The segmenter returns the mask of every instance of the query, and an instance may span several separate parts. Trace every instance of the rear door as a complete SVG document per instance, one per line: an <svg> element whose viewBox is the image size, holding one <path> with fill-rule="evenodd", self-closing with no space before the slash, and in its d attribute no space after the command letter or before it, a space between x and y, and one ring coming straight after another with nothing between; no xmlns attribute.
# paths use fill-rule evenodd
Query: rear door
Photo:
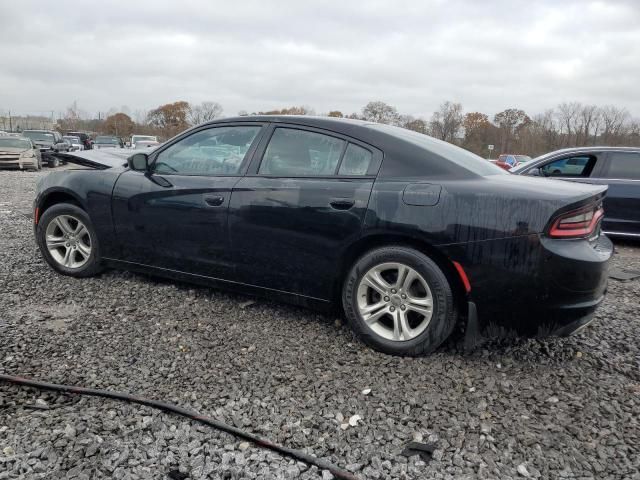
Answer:
<svg viewBox="0 0 640 480"><path fill-rule="evenodd" d="M640 152L613 151L608 153L599 181L610 185L604 203L605 211L605 218L603 222L603 228L606 232L640 237Z"/></svg>
<svg viewBox="0 0 640 480"><path fill-rule="evenodd" d="M274 124L266 135L247 174L234 186L229 209L229 235L238 281L248 284L325 300L331 297L337 270L346 247L360 235L363 220L376 174L382 159L382 153L374 148L338 134L318 129L288 124Z"/></svg>

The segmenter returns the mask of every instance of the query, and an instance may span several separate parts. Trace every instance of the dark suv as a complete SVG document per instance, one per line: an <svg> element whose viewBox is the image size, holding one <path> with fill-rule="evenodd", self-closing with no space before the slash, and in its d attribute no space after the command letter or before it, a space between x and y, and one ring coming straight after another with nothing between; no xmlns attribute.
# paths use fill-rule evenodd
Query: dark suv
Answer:
<svg viewBox="0 0 640 480"><path fill-rule="evenodd" d="M61 163L60 159L55 156L56 153L67 152L71 149L71 145L67 142L63 140L62 136L59 132L51 130L24 130L22 133L23 136L29 138L35 146L39 148L41 155L42 161L50 167L58 167Z"/></svg>
<svg viewBox="0 0 640 480"><path fill-rule="evenodd" d="M512 169L513 174L549 177L577 182L610 186L604 201L605 216L602 223L602 229L608 235L640 239L640 148L622 147L578 147L559 150L546 154Z"/></svg>

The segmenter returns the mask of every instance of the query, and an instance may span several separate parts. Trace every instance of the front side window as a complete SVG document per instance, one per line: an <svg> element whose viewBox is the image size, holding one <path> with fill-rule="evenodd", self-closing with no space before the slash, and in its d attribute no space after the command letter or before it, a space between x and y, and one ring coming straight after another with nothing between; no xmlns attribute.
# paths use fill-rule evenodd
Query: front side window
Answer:
<svg viewBox="0 0 640 480"><path fill-rule="evenodd" d="M609 168L606 177L612 179L627 179L640 180L640 153L624 152L617 152L609 154Z"/></svg>
<svg viewBox="0 0 640 480"><path fill-rule="evenodd" d="M370 151L354 144L350 143L346 149L339 171L339 175L354 176L359 176L366 175L372 162L372 155Z"/></svg>
<svg viewBox="0 0 640 480"><path fill-rule="evenodd" d="M231 175L238 174L244 158L262 126L227 126L225 127L215 127L196 132L182 139L159 154L155 162L155 172L163 174L208 175Z"/></svg>
<svg viewBox="0 0 640 480"><path fill-rule="evenodd" d="M582 155L555 160L541 167L541 171L545 176L578 177L588 177L593 169L596 159L594 156Z"/></svg>
<svg viewBox="0 0 640 480"><path fill-rule="evenodd" d="M334 137L309 131L287 128L276 128L269 142L259 169L259 174L283 176L329 176L334 175L345 145L345 141Z"/></svg>

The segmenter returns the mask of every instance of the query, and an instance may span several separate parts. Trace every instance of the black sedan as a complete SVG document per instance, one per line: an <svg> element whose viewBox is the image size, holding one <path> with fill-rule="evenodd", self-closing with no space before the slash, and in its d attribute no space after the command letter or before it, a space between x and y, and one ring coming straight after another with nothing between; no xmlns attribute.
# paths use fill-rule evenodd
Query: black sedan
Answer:
<svg viewBox="0 0 640 480"><path fill-rule="evenodd" d="M601 225L606 234L614 236L640 239L640 148L620 147L582 147L558 150L544 155L511 170L512 174L549 177L589 184L608 185L608 191L604 203L605 216Z"/></svg>
<svg viewBox="0 0 640 480"><path fill-rule="evenodd" d="M79 277L94 275L106 266L129 269L286 300L301 305L325 308L341 306L353 330L366 343L386 353L416 355L433 351L460 325L471 342L483 336L570 334L588 323L606 291L607 268L612 252L611 242L599 232L606 187L513 176L471 153L427 136L395 127L352 120L285 116L256 116L214 121L186 131L149 153L136 153L127 159L116 149L65 154L66 160L97 168L50 173L39 183L35 203L35 235L44 259L59 273Z"/></svg>

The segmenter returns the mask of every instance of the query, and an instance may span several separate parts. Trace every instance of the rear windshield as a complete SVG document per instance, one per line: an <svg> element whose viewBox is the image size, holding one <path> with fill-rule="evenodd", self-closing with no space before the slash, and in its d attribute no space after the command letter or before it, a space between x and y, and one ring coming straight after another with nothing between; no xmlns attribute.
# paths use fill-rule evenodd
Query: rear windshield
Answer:
<svg viewBox="0 0 640 480"><path fill-rule="evenodd" d="M29 141L23 139L12 137L0 137L0 148L19 148L30 149L31 145Z"/></svg>
<svg viewBox="0 0 640 480"><path fill-rule="evenodd" d="M104 144L119 144L119 142L117 138L111 137L98 136L95 141L95 143Z"/></svg>
<svg viewBox="0 0 640 480"><path fill-rule="evenodd" d="M451 144L417 132L398 127L381 124L370 124L369 127L377 129L418 146L426 149L433 153L450 161L478 175L508 175L509 173L483 158L469 151Z"/></svg>

